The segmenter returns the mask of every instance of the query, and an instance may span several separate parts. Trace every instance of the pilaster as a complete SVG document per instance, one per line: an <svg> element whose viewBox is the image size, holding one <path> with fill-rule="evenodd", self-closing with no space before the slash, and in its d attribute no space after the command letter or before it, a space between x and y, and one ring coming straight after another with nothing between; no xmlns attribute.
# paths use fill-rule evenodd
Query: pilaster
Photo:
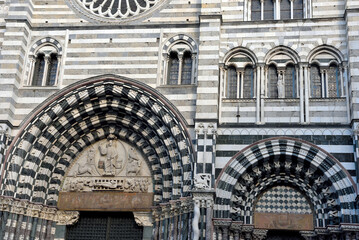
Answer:
<svg viewBox="0 0 359 240"><path fill-rule="evenodd" d="M219 73L220 73L218 65L219 61L220 32L222 19L220 15L211 15L207 12L206 15L201 15L199 19L200 23L199 32L200 30L199 43L198 68L197 96L195 121L213 121L217 122L218 116L218 101ZM210 5L215 7L217 3L206 4L206 6ZM216 91L212 90L216 89Z"/></svg>

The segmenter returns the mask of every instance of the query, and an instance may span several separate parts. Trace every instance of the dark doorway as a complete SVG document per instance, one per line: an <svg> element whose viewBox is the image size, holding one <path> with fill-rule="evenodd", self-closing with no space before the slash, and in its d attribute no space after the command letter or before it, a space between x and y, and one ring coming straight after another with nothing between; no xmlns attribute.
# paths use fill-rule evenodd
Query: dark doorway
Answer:
<svg viewBox="0 0 359 240"><path fill-rule="evenodd" d="M119 212L115 213L101 212L80 212L80 217L78 222L72 226L67 226L66 233L66 240L141 240L143 233L143 228L137 225L131 212Z"/></svg>
<svg viewBox="0 0 359 240"><path fill-rule="evenodd" d="M304 240L304 238L300 235L298 231L293 231L275 230L269 230L267 236L266 240Z"/></svg>

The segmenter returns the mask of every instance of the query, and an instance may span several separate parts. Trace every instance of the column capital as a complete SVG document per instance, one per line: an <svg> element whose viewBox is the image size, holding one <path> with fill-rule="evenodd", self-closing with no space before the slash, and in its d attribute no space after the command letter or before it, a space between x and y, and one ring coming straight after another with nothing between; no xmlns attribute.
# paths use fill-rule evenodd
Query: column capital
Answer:
<svg viewBox="0 0 359 240"><path fill-rule="evenodd" d="M299 67L309 67L310 66L309 62L301 62L297 65L299 65Z"/></svg>

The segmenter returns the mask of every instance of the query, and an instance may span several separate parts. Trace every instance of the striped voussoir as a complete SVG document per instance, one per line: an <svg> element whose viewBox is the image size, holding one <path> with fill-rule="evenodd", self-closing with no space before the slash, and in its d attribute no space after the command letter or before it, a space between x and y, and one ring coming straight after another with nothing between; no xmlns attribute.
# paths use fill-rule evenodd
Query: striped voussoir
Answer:
<svg viewBox="0 0 359 240"><path fill-rule="evenodd" d="M139 82L125 78L109 75L81 81L68 87L51 97L31 113L28 122L23 123L24 127L14 141L7 159L7 174L2 186L3 195L28 200L56 207L59 189L67 168L80 152L93 143L106 138L110 133L110 128L115 128L115 134L118 138L128 142L138 148L146 158L152 173L154 185L154 200L156 204L188 196L192 186L193 150L185 122L175 108L160 94L156 91Z"/></svg>
<svg viewBox="0 0 359 240"><path fill-rule="evenodd" d="M298 189L305 194L311 202L314 208L316 227L323 227L334 224L345 223L358 223L358 217L355 208L355 202L356 192L355 185L349 174L334 157L315 146L311 144L297 139L287 138L271 138L256 143L248 147L234 156L222 171L216 183L216 194L217 196L214 209L214 214L215 218L231 218L237 221L242 221L248 224L253 224L253 218L254 206L260 194L277 185L288 185Z"/></svg>
<svg viewBox="0 0 359 240"><path fill-rule="evenodd" d="M57 46L56 47L58 51L58 55L62 55L62 47L60 43L55 39L51 37L46 37L41 39L40 39L35 42L32 46L29 52L30 55L34 55L36 50L37 50L39 46L49 43L55 46Z"/></svg>
<svg viewBox="0 0 359 240"><path fill-rule="evenodd" d="M167 40L163 47L163 53L168 53L169 48L173 45L172 44L178 41L184 41L189 43L192 48L193 52L196 53L198 52L198 48L197 44L192 38L188 36L183 34L179 34L179 35L174 36Z"/></svg>

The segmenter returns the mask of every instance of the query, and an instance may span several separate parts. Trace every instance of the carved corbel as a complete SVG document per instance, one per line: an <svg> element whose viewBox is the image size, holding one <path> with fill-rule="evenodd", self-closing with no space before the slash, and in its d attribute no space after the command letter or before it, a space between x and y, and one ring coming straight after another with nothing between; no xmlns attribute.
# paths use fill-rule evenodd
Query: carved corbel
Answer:
<svg viewBox="0 0 359 240"><path fill-rule="evenodd" d="M254 229L253 232L253 239L258 240L262 240L266 239L267 234L268 230L262 229Z"/></svg>
<svg viewBox="0 0 359 240"><path fill-rule="evenodd" d="M138 226L148 227L152 227L153 225L153 220L150 212L134 212L133 215L134 213L135 222L136 222Z"/></svg>
<svg viewBox="0 0 359 240"><path fill-rule="evenodd" d="M55 217L55 221L57 222L57 225L73 225L78 222L79 216L79 212L77 211L64 211L58 210Z"/></svg>

